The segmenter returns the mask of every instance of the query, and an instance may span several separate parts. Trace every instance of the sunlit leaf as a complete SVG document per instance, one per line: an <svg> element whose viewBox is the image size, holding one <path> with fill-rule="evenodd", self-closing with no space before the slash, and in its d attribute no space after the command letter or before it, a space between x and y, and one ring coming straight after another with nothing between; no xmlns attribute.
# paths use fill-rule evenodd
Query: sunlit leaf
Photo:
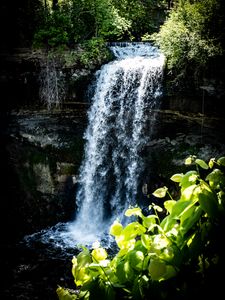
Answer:
<svg viewBox="0 0 225 300"><path fill-rule="evenodd" d="M83 284L91 279L91 276L90 276L87 268L85 267L80 267L76 269L74 280L76 285L78 286L82 286Z"/></svg>
<svg viewBox="0 0 225 300"><path fill-rule="evenodd" d="M225 157L220 157L217 161L218 164L222 166L225 166Z"/></svg>
<svg viewBox="0 0 225 300"><path fill-rule="evenodd" d="M200 167L204 169L208 169L210 167L205 163L206 162L200 159L196 159L195 161Z"/></svg>
<svg viewBox="0 0 225 300"><path fill-rule="evenodd" d="M116 219L111 226L110 229L110 234L114 236L116 236L120 235L123 229L123 227L121 223L119 223Z"/></svg>
<svg viewBox="0 0 225 300"><path fill-rule="evenodd" d="M186 188L182 190L182 192L180 200L183 201L189 200L193 202L196 202L197 200L196 196L198 188L198 185L194 184L191 185Z"/></svg>
<svg viewBox="0 0 225 300"><path fill-rule="evenodd" d="M155 193L152 193L155 197L160 198L164 198L166 195L168 189L165 185L164 187L158 188L158 189L153 192Z"/></svg>
<svg viewBox="0 0 225 300"><path fill-rule="evenodd" d="M160 224L160 225L164 231L168 231L172 229L177 222L176 218L175 218L170 215L166 217L165 217Z"/></svg>
<svg viewBox="0 0 225 300"><path fill-rule="evenodd" d="M129 217L133 215L136 216L142 216L142 212L140 208L138 207L134 207L136 208L130 208L126 210L125 215L125 216Z"/></svg>
<svg viewBox="0 0 225 300"><path fill-rule="evenodd" d="M130 264L130 261L128 260L123 260L119 262L116 267L116 275L121 283L123 284L124 283L133 281L134 275L134 271Z"/></svg>
<svg viewBox="0 0 225 300"><path fill-rule="evenodd" d="M170 241L165 235L161 234L156 234L153 239L153 248L158 250L162 249L166 247L168 247L168 246L170 243Z"/></svg>
<svg viewBox="0 0 225 300"><path fill-rule="evenodd" d="M173 267L175 266L169 265L167 265L166 268L166 272L163 277L163 280L167 280L168 279L176 276L177 274L177 270Z"/></svg>
<svg viewBox="0 0 225 300"><path fill-rule="evenodd" d="M215 161L215 158L211 158L208 164L210 169L212 169L214 165Z"/></svg>
<svg viewBox="0 0 225 300"><path fill-rule="evenodd" d="M174 205L175 205L177 201L173 200L168 200L164 202L164 206L167 211L171 214L172 209Z"/></svg>
<svg viewBox="0 0 225 300"><path fill-rule="evenodd" d="M124 255L130 250L132 250L135 246L136 241L135 238L129 239L127 238L125 239L124 235L119 235L121 236L116 236L116 238L115 239L117 244L120 249L119 253L118 254L119 256L123 256Z"/></svg>
<svg viewBox="0 0 225 300"><path fill-rule="evenodd" d="M159 218L155 215L149 215L146 217L143 216L143 225L147 228L148 228L154 224L156 223L156 219L157 219Z"/></svg>
<svg viewBox="0 0 225 300"><path fill-rule="evenodd" d="M89 250L87 249L85 249L77 255L77 264L82 267L83 266L85 266L92 262L91 256Z"/></svg>
<svg viewBox="0 0 225 300"><path fill-rule="evenodd" d="M180 215L181 214L182 214L185 209L193 205L193 202L190 200L187 200L183 201L179 201L173 206L172 211L170 216L167 217L170 217L172 220L172 218L177 219L179 219Z"/></svg>
<svg viewBox="0 0 225 300"><path fill-rule="evenodd" d="M199 221L200 218L202 214L202 210L200 206L196 206L198 207L195 207L194 211L192 211L192 215L185 219L182 223L180 227L180 230L183 235L185 235L189 230L193 228L194 224L198 221Z"/></svg>
<svg viewBox="0 0 225 300"><path fill-rule="evenodd" d="M175 182L181 182L182 179L184 175L183 173L178 173L180 174L174 174L170 179Z"/></svg>
<svg viewBox="0 0 225 300"><path fill-rule="evenodd" d="M153 203L152 205L153 209L159 212L162 212L163 210L161 207Z"/></svg>
<svg viewBox="0 0 225 300"><path fill-rule="evenodd" d="M124 240L129 240L134 238L138 235L142 235L141 234L146 232L146 228L138 222L132 222L125 227L121 233L124 237Z"/></svg>
<svg viewBox="0 0 225 300"><path fill-rule="evenodd" d="M190 186L191 185L195 184L199 176L198 175L197 171L189 171L182 177L181 184L182 190Z"/></svg>
<svg viewBox="0 0 225 300"><path fill-rule="evenodd" d="M225 177L222 171L218 169L214 169L206 178L207 181L209 181L209 184L212 189L219 189L223 187L225 187Z"/></svg>
<svg viewBox="0 0 225 300"><path fill-rule="evenodd" d="M189 165L192 164L192 159L193 158L189 157L185 159L185 165Z"/></svg>
<svg viewBox="0 0 225 300"><path fill-rule="evenodd" d="M163 279L164 275L165 275L167 270L165 262L155 259L151 259L148 270L152 280L158 281L162 279Z"/></svg>
<svg viewBox="0 0 225 300"><path fill-rule="evenodd" d="M193 162L194 164L194 162L196 158L196 156L194 155L190 155L189 157L185 159L185 165L191 165Z"/></svg>
<svg viewBox="0 0 225 300"><path fill-rule="evenodd" d="M107 253L105 249L100 247L101 248L99 248L92 250L91 254L92 256L94 261L98 261L98 262L102 260L105 260L107 257Z"/></svg>
<svg viewBox="0 0 225 300"><path fill-rule="evenodd" d="M130 262L131 267L138 271L141 271L143 266L144 256L143 252L142 251L138 251L135 250L131 251L130 250L129 257L130 258L128 258Z"/></svg>
<svg viewBox="0 0 225 300"><path fill-rule="evenodd" d="M141 237L141 241L143 245L146 249L149 249L152 241L150 235L146 234L142 234Z"/></svg>

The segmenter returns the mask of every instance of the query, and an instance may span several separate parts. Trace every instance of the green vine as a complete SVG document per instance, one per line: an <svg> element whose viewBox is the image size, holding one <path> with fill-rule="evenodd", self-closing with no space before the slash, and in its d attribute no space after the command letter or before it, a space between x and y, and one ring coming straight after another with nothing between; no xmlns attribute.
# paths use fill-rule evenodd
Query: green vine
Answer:
<svg viewBox="0 0 225 300"><path fill-rule="evenodd" d="M211 275L211 270L216 270L219 265L224 263L221 248L221 241L216 233L223 231L225 214L225 158L211 159L208 163L191 155L184 163L189 166L195 166L195 170L190 170L185 173L172 175L171 180L179 185L180 189L179 199L173 199L169 192L167 187L161 187L152 194L162 200L162 205L150 204L149 210L154 210L154 214L144 215L140 207L131 207L124 213L128 217L135 216L136 220L124 227L119 220L115 220L110 229L110 234L114 237L119 249L118 253L110 259L106 250L96 243L91 251L85 248L72 261L72 269L76 290L70 290L58 286L57 293L60 300L85 299L149 299L150 293L154 299L181 299L193 290L199 289L200 291L206 287L206 282Z"/></svg>

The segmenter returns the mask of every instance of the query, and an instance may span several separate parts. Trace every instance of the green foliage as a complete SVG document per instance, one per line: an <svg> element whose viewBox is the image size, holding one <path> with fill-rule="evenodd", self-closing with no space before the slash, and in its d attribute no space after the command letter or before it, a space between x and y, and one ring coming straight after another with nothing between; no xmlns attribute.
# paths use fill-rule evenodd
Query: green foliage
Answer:
<svg viewBox="0 0 225 300"><path fill-rule="evenodd" d="M85 42L81 44L81 46L83 49L79 58L80 63L85 67L88 66L92 65L101 64L102 62L107 60L111 58L110 55L110 53L107 48L105 43L104 39L100 38L92 38L91 40L85 41Z"/></svg>
<svg viewBox="0 0 225 300"><path fill-rule="evenodd" d="M112 0L113 3L123 17L130 21L131 25L130 30L131 37L135 38L139 40L142 35L151 34L159 29L159 24L165 19L166 1L152 0L140 1L142 0L122 0L118 1L116 0Z"/></svg>
<svg viewBox="0 0 225 300"><path fill-rule="evenodd" d="M196 284L193 280L197 279L197 285L205 287L204 282L211 270L222 260L218 246L221 242L216 240L215 233L221 227L220 231L224 229L225 205L225 177L224 173L225 157L210 160L208 164L204 161L192 156L185 161L188 166L195 165L196 170L190 170L184 174L180 173L172 176L171 180L177 183L181 189L179 199L173 199L169 193L167 187L160 188L152 194L162 200L168 195L171 199L166 201L160 206L153 203L148 207L155 212L146 216L139 207L131 207L124 213L128 217L138 218L124 227L117 219L110 228L110 234L114 236L119 250L115 256L109 259L106 250L96 243L91 251L85 248L79 255L72 260L72 272L77 290L73 291L59 287L57 293L60 300L85 299L148 299L147 295L154 293L156 299L166 299L176 298L184 287L186 292ZM163 283L169 282L170 288ZM159 214L164 214L161 218Z"/></svg>
<svg viewBox="0 0 225 300"><path fill-rule="evenodd" d="M131 25L131 22L121 15L118 9L113 5L111 0L85 0L81 1L75 0L62 0L58 2L57 9L53 10L51 5L46 5L44 13L44 17L34 37L34 47L56 47L60 45L64 45L70 47L85 40L99 37L102 38L115 40L120 39L123 35L128 33Z"/></svg>
<svg viewBox="0 0 225 300"><path fill-rule="evenodd" d="M125 0L118 1L114 0L58 0L58 5L54 5L52 0L43 1L43 16L34 36L34 47L55 47L62 46L72 47L77 43L94 38L102 38L108 41L115 41L125 39L131 40L135 38L139 40L141 35L150 34L158 30L159 24L163 22L165 15L166 1L158 0L146 0L148 1L134 0L131 1Z"/></svg>
<svg viewBox="0 0 225 300"><path fill-rule="evenodd" d="M154 41L164 53L167 58L167 67L175 75L177 82L181 79L183 80L188 73L194 73L196 79L199 75L199 74L206 66L210 59L223 54L223 50L222 43L224 35L224 30L222 26L224 23L222 13L221 15L222 4L222 0L211 0L191 1L180 1L171 12L167 20L161 27L159 33L153 34L152 37Z"/></svg>

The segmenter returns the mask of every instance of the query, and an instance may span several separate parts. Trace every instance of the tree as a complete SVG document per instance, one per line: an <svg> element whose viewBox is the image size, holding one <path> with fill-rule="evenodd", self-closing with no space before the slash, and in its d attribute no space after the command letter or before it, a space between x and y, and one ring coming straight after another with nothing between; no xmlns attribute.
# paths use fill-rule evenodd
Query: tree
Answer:
<svg viewBox="0 0 225 300"><path fill-rule="evenodd" d="M184 78L189 74L194 74L194 79L199 78L200 74L207 68L207 64L214 58L222 55L224 51L223 45L224 39L224 10L222 10L222 0L210 0L186 1L180 0L170 14L167 20L161 27L159 33L152 36L155 42L165 54L167 58L167 67L173 74L177 83L181 80L184 82Z"/></svg>

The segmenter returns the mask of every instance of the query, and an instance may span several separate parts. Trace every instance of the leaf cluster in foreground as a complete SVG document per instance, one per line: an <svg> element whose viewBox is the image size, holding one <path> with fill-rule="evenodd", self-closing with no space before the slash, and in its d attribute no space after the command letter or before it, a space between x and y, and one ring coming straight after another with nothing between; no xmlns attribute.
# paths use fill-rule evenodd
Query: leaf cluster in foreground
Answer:
<svg viewBox="0 0 225 300"><path fill-rule="evenodd" d="M185 173L175 174L170 178L180 186L180 194L179 199L172 199L167 187L161 187L152 194L163 201L161 206L152 203L149 207L149 215L143 214L140 207L131 207L124 213L128 217L132 216L137 219L124 226L117 220L111 225L110 234L114 236L119 250L115 256L109 258L106 250L99 244L95 244L92 250L85 248L72 260L72 272L75 284L74 290L58 287L57 293L60 300L86 299L169 299L184 299L188 296L209 291L208 282L212 283L212 279L219 279L218 271L224 264L222 241L222 234L224 230L225 208L225 156L218 159L211 159L208 163L192 155L184 162L190 166L195 166L194 170L190 170Z"/></svg>

